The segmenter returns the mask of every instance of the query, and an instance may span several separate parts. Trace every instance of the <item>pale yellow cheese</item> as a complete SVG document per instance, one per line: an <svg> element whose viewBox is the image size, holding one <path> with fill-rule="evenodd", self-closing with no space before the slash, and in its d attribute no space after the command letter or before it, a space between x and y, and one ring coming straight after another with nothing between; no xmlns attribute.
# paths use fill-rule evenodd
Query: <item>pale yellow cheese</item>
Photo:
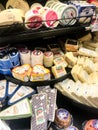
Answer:
<svg viewBox="0 0 98 130"><path fill-rule="evenodd" d="M83 66L81 66L77 64L75 65L74 65L71 71L71 74L73 78L75 81L79 80L79 79L78 75L82 67Z"/></svg>
<svg viewBox="0 0 98 130"><path fill-rule="evenodd" d="M58 78L64 76L66 73L67 75L67 73L64 67L60 65L56 66L53 66L52 68L52 72L55 78Z"/></svg>
<svg viewBox="0 0 98 130"><path fill-rule="evenodd" d="M88 80L89 75L88 74L83 68L81 68L78 74L78 77L81 82L87 82Z"/></svg>
<svg viewBox="0 0 98 130"><path fill-rule="evenodd" d="M61 65L65 67L67 67L68 63L65 61L63 57L58 57L53 60L53 61L55 65Z"/></svg>
<svg viewBox="0 0 98 130"><path fill-rule="evenodd" d="M67 52L65 55L65 59L68 63L70 66L74 66L77 62L77 57L74 56L72 52Z"/></svg>

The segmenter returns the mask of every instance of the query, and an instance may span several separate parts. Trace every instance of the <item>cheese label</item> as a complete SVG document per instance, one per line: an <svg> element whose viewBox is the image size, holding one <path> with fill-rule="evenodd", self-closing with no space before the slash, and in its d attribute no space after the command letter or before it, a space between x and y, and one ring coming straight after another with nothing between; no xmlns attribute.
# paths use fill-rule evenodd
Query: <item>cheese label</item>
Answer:
<svg viewBox="0 0 98 130"><path fill-rule="evenodd" d="M41 124L45 122L44 112L43 107L38 107L40 108L35 109L36 123L37 125Z"/></svg>

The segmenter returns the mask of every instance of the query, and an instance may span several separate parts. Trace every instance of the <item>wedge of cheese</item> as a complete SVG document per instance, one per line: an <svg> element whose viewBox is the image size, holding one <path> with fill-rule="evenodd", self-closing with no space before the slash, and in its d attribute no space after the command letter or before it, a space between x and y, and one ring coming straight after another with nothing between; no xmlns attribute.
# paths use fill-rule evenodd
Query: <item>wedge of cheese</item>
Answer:
<svg viewBox="0 0 98 130"><path fill-rule="evenodd" d="M13 77L22 81L26 81L25 82L29 81L32 69L30 65L28 64L24 64L24 65L16 67L12 69L12 73Z"/></svg>
<svg viewBox="0 0 98 130"><path fill-rule="evenodd" d="M77 63L77 57L74 56L72 52L67 52L65 55L65 60L67 61L68 65L72 67L73 66Z"/></svg>
<svg viewBox="0 0 98 130"><path fill-rule="evenodd" d="M4 121L0 119L0 130L11 130L7 123Z"/></svg>
<svg viewBox="0 0 98 130"><path fill-rule="evenodd" d="M30 97L35 93L35 90L32 88L28 86L22 86L24 85L20 86L20 88L14 93L13 94L10 98L8 102L9 105L11 105L25 98Z"/></svg>
<svg viewBox="0 0 98 130"><path fill-rule="evenodd" d="M74 92L75 86L75 82L74 81L70 79L67 79L60 83L60 84L62 87L63 92L62 90L63 95L64 95L70 98L79 102L80 102L77 97L76 97L73 95L72 94L73 90Z"/></svg>
<svg viewBox="0 0 98 130"><path fill-rule="evenodd" d="M26 99L19 101L21 102L18 102L15 104L5 109L0 112L0 119L6 120L10 120L14 119L25 118L33 116L32 115L32 109L29 99L25 98Z"/></svg>
<svg viewBox="0 0 98 130"><path fill-rule="evenodd" d="M71 71L71 74L73 78L75 81L79 80L79 79L78 75L82 67L83 66L81 66L77 64L75 65L74 65Z"/></svg>
<svg viewBox="0 0 98 130"><path fill-rule="evenodd" d="M88 100L90 100L94 105L95 106L98 108L98 83L96 84L94 84L92 91L92 95L90 95L88 96Z"/></svg>
<svg viewBox="0 0 98 130"><path fill-rule="evenodd" d="M81 82L87 82L88 81L89 73L88 75L87 71L84 70L84 68L80 68L80 70L78 74L78 77Z"/></svg>
<svg viewBox="0 0 98 130"><path fill-rule="evenodd" d="M83 66L84 68L89 74L93 72L94 70L95 72L94 64L92 60L88 58L87 57Z"/></svg>
<svg viewBox="0 0 98 130"><path fill-rule="evenodd" d="M94 72L96 71L92 72L88 77L87 83L88 82L90 84L98 83L98 72Z"/></svg>

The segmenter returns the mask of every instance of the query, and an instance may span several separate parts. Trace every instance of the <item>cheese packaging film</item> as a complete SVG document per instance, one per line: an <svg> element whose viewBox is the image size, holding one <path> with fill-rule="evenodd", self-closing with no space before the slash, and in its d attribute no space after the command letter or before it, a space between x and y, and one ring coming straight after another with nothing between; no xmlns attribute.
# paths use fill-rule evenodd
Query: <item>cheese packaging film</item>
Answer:
<svg viewBox="0 0 98 130"><path fill-rule="evenodd" d="M32 9L28 11L27 11L25 15L25 26L27 29L31 29L34 30L38 29L42 27L42 17L39 12L38 10Z"/></svg>
<svg viewBox="0 0 98 130"><path fill-rule="evenodd" d="M41 65L35 65L32 70L31 75L30 81L39 81L50 80L51 79L50 70Z"/></svg>
<svg viewBox="0 0 98 130"><path fill-rule="evenodd" d="M56 104L57 91L54 87L54 89L52 89L47 86L46 89L44 86L44 89L40 90L40 93L46 93L47 95L47 119L52 122L54 121L55 114Z"/></svg>
<svg viewBox="0 0 98 130"><path fill-rule="evenodd" d="M7 96L10 97L11 96L19 89L20 85L13 83L9 81L7 81Z"/></svg>
<svg viewBox="0 0 98 130"><path fill-rule="evenodd" d="M52 72L55 78L58 78L65 75L66 74L67 74L66 70L65 69L62 65L57 65L59 66L53 66L52 68Z"/></svg>
<svg viewBox="0 0 98 130"><path fill-rule="evenodd" d="M24 118L31 117L32 115L32 107L30 103L29 99L26 98L18 102L13 105L8 107L8 108L5 109L0 112L0 119L6 120L10 120Z"/></svg>
<svg viewBox="0 0 98 130"><path fill-rule="evenodd" d="M32 96L32 108L33 116L31 118L31 130L46 130L47 128L47 94L45 93L39 93L41 94L36 94Z"/></svg>
<svg viewBox="0 0 98 130"><path fill-rule="evenodd" d="M31 66L29 64L25 64L20 66L19 66L12 69L12 73L13 77L19 80L21 80L25 82L29 81L31 72L32 70Z"/></svg>
<svg viewBox="0 0 98 130"><path fill-rule="evenodd" d="M43 52L39 50L35 50L31 52L31 66L33 67L38 64L41 65L43 65Z"/></svg>
<svg viewBox="0 0 98 130"><path fill-rule="evenodd" d="M34 93L35 95L35 90L32 88L28 86L22 86L24 85L20 86L20 87L10 98L8 102L9 105L11 105L27 97L31 97Z"/></svg>

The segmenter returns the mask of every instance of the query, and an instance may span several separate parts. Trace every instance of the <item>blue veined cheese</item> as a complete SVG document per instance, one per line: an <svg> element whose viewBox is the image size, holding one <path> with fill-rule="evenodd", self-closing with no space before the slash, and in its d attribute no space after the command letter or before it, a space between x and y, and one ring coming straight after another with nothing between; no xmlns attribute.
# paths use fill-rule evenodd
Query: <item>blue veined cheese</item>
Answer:
<svg viewBox="0 0 98 130"><path fill-rule="evenodd" d="M32 116L32 109L29 99L26 98L18 102L13 105L8 107L8 108L5 109L0 112L0 119L7 120L16 119L30 117Z"/></svg>
<svg viewBox="0 0 98 130"><path fill-rule="evenodd" d="M31 97L33 93L34 95L35 91L33 88L32 88L28 86L24 86L22 85L10 98L8 102L9 105L13 104L19 101L20 100L21 100L27 97Z"/></svg>

